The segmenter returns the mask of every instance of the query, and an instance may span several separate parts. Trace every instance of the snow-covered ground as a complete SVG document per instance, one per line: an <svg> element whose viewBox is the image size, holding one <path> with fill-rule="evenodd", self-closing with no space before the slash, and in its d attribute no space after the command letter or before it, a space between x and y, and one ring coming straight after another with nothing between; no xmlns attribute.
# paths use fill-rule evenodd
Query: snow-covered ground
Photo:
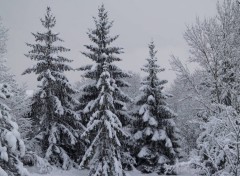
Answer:
<svg viewBox="0 0 240 176"><path fill-rule="evenodd" d="M30 171L29 171L31 176L87 176L89 171L87 170L82 170L72 169L68 171L66 171L59 169L54 168L52 172L48 174L40 174L34 173ZM128 175L131 176L143 176L147 174L143 174L142 174L138 171L135 170L135 171L128 172ZM149 176L157 176L157 174L148 174L146 175Z"/></svg>
<svg viewBox="0 0 240 176"><path fill-rule="evenodd" d="M51 173L47 174L41 174L35 173L35 169L33 168L28 168L29 171L31 176L87 176L89 171L87 170L82 170L72 169L68 171L65 171L61 169L57 168L53 168L53 171ZM184 176L197 176L196 172L195 170L188 167L180 167L179 170L179 175ZM128 172L128 176L159 176L155 173L153 174L143 174L140 172L136 170L132 171L130 171Z"/></svg>

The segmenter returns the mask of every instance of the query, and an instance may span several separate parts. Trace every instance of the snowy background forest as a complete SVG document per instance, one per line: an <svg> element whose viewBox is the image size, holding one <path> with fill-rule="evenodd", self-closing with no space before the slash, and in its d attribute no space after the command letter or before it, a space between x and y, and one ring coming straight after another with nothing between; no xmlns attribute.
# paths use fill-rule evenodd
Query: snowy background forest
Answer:
<svg viewBox="0 0 240 176"><path fill-rule="evenodd" d="M194 20L182 28L175 26L174 30L179 30L185 47L176 47L180 43L175 40L168 42L168 37L156 34L153 29L158 22L155 18L148 16L131 21L134 25L128 29L128 25L119 26L117 21L112 17L113 5L108 1L94 4L93 19L90 11L82 18L91 25L80 27L87 42L81 46L73 45L78 50L77 54L71 54L73 44L82 39L71 31L75 26L65 26L63 33L57 23L64 24L64 20L82 24L75 16L60 18L55 14L56 2L50 4L40 3L39 18L31 16L35 22L20 20L13 25L19 25L19 30L11 27L13 16L17 16L20 8L25 15L34 5L29 2L29 6L24 13L20 6L10 7L9 2L2 0L0 4L0 38L0 176L61 176L65 175L78 176L141 176L173 175L240 176L240 12L240 4L239 0L204 1L195 1L203 5L203 10L197 12L211 11L208 15L191 14ZM166 58L162 58L161 49L173 41L176 45L171 52L165 48ZM144 41L144 45L133 51L126 47L135 40L135 46ZM166 23L179 14L173 11L170 16L163 18ZM121 30L130 33L121 41ZM171 21L167 31L170 38L176 36L170 32ZM73 36L75 40L67 41L67 32ZM21 31L24 27L34 29L27 33ZM142 34L134 39L134 35L138 35L146 29L146 35ZM16 10L15 14L7 12L11 8ZM202 9L194 4L193 9ZM60 2L69 7L67 2ZM155 10L154 16L160 15ZM145 9L152 10L147 5ZM62 16L67 12L61 11ZM126 14L130 13L126 7ZM175 21L176 26L180 22ZM163 1L158 1L163 5ZM80 62L75 62L79 58Z"/></svg>

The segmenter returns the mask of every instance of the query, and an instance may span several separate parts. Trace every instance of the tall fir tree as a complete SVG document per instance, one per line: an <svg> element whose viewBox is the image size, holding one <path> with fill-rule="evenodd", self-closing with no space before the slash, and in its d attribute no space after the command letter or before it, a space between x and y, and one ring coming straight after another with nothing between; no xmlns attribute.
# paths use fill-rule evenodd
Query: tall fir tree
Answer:
<svg viewBox="0 0 240 176"><path fill-rule="evenodd" d="M116 114L117 111L114 105L114 99L113 95L115 90L118 89L114 79L111 76L109 72L109 64L112 60L107 56L103 56L102 59L105 60L104 63L102 72L96 86L100 91L99 95L93 102L92 110L94 112L91 117L89 122L88 122L86 131L81 135L84 137L95 136L84 156L80 166L83 166L87 163L91 162L91 168L89 176L103 176L116 175L121 176L125 175L122 167L121 160L121 153L120 146L121 148L120 136L124 136L126 135L123 130L122 125L119 118Z"/></svg>
<svg viewBox="0 0 240 176"><path fill-rule="evenodd" d="M167 167L167 165L174 165L179 156L180 148L179 138L180 140L179 132L173 120L176 116L172 110L167 107L166 98L168 97L162 92L163 88L163 85L168 81L164 80L160 80L156 74L165 70L156 64L157 60L155 46L152 41L149 45L149 58L146 59L148 63L141 69L148 74L142 82L142 86L139 90L143 93L138 97L136 99L136 105L139 107L135 113L136 117L134 137L136 141L135 147L136 145L135 151L137 166L138 169L145 173L157 172L160 174L167 173L173 174L174 172L169 170L170 167Z"/></svg>
<svg viewBox="0 0 240 176"><path fill-rule="evenodd" d="M116 110L115 113L121 122L123 126L127 129L127 125L129 125L131 118L128 113L126 106L126 104L132 100L121 90L121 88L130 86L123 78L127 78L131 76L128 73L123 71L114 64L114 62L122 61L117 55L123 53L122 48L111 46L112 42L113 42L120 36L110 36L110 30L113 24L113 21L109 21L108 14L105 9L103 4L98 10L98 18L94 17L95 29L90 29L88 33L87 33L89 38L95 45L84 45L90 51L82 54L92 60L96 64L87 65L78 69L85 72L83 75L84 78L92 80L90 84L85 85L82 90L82 95L80 98L80 105L78 109L82 117L85 125L89 122L90 118L94 112L94 108L96 100L101 92L101 88L97 86L97 82L100 78L100 76L103 71L103 67L106 57L108 61L108 71L111 76L111 78L115 80L116 87L112 94L113 98L113 103ZM122 150L123 162L129 161L123 165L131 165L132 160L129 154L128 150L128 144L127 140L122 139L123 143Z"/></svg>
<svg viewBox="0 0 240 176"><path fill-rule="evenodd" d="M23 167L23 163L20 161L20 157L24 156L25 152L25 146L23 141L22 140L18 131L18 125L12 119L10 114L10 110L6 104L4 103L5 99L10 97L11 93L9 93L7 85L1 83L0 86L0 175L3 176L28 176L28 172L27 172L26 168Z"/></svg>
<svg viewBox="0 0 240 176"><path fill-rule="evenodd" d="M79 135L84 128L80 121L80 116L74 112L73 108L79 102L72 97L76 92L72 87L64 74L65 71L70 71L73 69L65 63L72 61L58 54L70 50L55 44L64 41L58 37L59 33L53 33L52 30L56 23L56 19L51 13L50 7L48 7L47 12L44 19L41 19L42 24L46 31L47 32L32 34L35 38L36 44L26 44L32 48L26 56L33 60L37 61L37 64L32 67L27 69L23 74L34 73L38 75L37 79L40 83L38 90L33 97L32 101L31 110L29 117L33 119L33 125L36 130L33 136L32 141L37 144L36 146L39 155L46 158L52 164L60 166L64 169L71 167L73 163L72 159L75 158L75 145L79 140Z"/></svg>

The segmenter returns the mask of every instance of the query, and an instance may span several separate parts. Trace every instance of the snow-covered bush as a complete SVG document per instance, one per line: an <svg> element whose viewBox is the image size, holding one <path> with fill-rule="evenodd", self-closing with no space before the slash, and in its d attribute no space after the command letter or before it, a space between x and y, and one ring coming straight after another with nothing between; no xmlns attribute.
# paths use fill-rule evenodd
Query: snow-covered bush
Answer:
<svg viewBox="0 0 240 176"><path fill-rule="evenodd" d="M210 117L209 118L207 123L202 124L203 131L199 137L197 141L198 146L199 150L199 155L200 157L197 163L195 160L195 165L202 169L203 172L208 175L223 175L227 173L232 175L236 175L236 176L240 174L240 142L239 144L240 138L240 117L239 113L237 113L235 109L230 106L219 105L214 108L221 110L220 112Z"/></svg>
<svg viewBox="0 0 240 176"><path fill-rule="evenodd" d="M26 165L31 167L35 167L36 168L38 173L45 174L49 173L51 172L53 168L52 167L48 162L46 159L39 157L36 153L29 151L30 152L26 152L26 153L22 159L22 160L25 166Z"/></svg>

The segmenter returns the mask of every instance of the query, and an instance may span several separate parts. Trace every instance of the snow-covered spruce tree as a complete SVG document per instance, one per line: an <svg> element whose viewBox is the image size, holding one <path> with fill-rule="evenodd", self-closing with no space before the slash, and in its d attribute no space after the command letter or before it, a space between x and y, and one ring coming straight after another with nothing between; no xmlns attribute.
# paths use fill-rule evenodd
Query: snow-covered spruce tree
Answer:
<svg viewBox="0 0 240 176"><path fill-rule="evenodd" d="M90 163L91 167L90 171L89 176L121 176L125 175L122 167L121 160L121 153L120 146L121 148L120 136L125 136L120 119L117 115L117 111L114 105L114 98L113 94L118 88L115 81L111 76L109 72L109 66L110 60L108 56L103 56L102 59L105 60L102 66L103 67L102 72L96 86L100 91L98 97L93 101L93 105L91 107L94 113L92 115L89 122L88 122L86 131L81 135L84 137L90 137L95 136L85 154L81 163L80 167L85 165L86 163Z"/></svg>
<svg viewBox="0 0 240 176"><path fill-rule="evenodd" d="M101 90L97 85L97 81L98 81L103 70L103 65L105 60L102 58L107 58L108 62L108 71L113 79L115 80L116 87L113 93L113 101L117 116L120 120L123 126L127 129L127 125L129 125L131 120L126 107L126 103L130 102L130 98L122 92L121 88L129 86L127 82L122 79L125 78L130 77L130 75L119 68L113 63L121 60L117 55L122 53L122 48L111 46L114 41L118 38L118 35L112 37L109 33L111 28L113 24L113 21L109 21L108 14L105 9L103 4L98 10L98 18L94 18L95 29L90 29L88 33L87 33L89 38L95 45L84 45L90 52L83 52L83 54L94 62L94 64L85 66L80 68L81 71L86 71L83 75L84 78L92 80L92 83L84 86L82 90L82 94L83 94L80 98L80 105L78 108L79 112L80 112L84 122L86 125L94 112L93 108L95 105L94 103L99 94ZM122 152L124 168L126 165L128 167L132 164L132 160L128 150L128 145L127 140L121 139L122 143ZM90 138L91 141L94 138Z"/></svg>
<svg viewBox="0 0 240 176"><path fill-rule="evenodd" d="M29 117L32 118L35 131L30 142L36 144L34 148L39 155L47 159L52 164L60 166L64 169L67 169L72 166L75 150L74 146L78 141L79 135L84 128L80 122L80 116L73 111L73 107L79 102L71 96L76 92L71 86L68 80L64 75L64 71L69 71L73 69L65 63L72 61L58 54L70 50L55 44L55 43L64 41L59 38L57 33L53 33L52 30L56 23L55 17L51 13L49 6L44 19L41 19L42 25L47 30L43 33L39 33L33 34L37 43L35 44L26 44L32 48L26 56L33 60L37 61L37 64L32 67L27 69L23 74L34 73L38 75L37 79L40 83L38 90L33 97L32 101L31 110Z"/></svg>
<svg viewBox="0 0 240 176"><path fill-rule="evenodd" d="M136 105L139 107L135 115L136 115L137 119L135 123L136 130L134 136L136 140L136 147L135 152L137 164L137 168L144 173L156 172L160 174L168 173L169 174L175 174L175 170L170 166L175 164L180 155L180 140L179 132L174 121L175 115L172 110L167 107L166 98L168 97L162 92L163 86L167 81L165 80L161 80L157 77L157 73L165 70L156 64L157 61L155 46L152 41L149 45L149 58L147 58L148 63L142 68L143 71L148 73L147 77L142 81L142 86L140 89L142 93L139 97L136 98Z"/></svg>
<svg viewBox="0 0 240 176"><path fill-rule="evenodd" d="M22 162L20 161L20 157L24 156L25 151L25 147L24 143L21 139L20 134L18 131L18 125L11 119L11 115L9 113L10 110L4 102L5 99L10 97L11 94L8 91L8 87L4 84L0 84L0 175L3 176L27 176L28 174L27 170L24 168Z"/></svg>

